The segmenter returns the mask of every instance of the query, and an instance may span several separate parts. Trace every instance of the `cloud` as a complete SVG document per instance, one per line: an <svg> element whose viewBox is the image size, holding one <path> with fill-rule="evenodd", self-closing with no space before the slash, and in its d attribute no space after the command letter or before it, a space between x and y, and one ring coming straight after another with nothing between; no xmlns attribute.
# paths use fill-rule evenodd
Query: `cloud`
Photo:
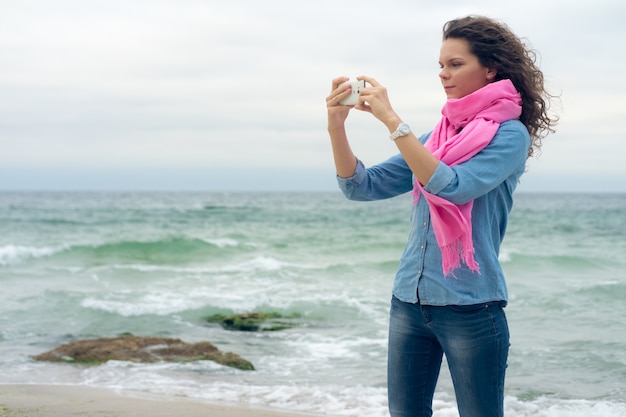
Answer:
<svg viewBox="0 0 626 417"><path fill-rule="evenodd" d="M320 186L325 188L335 177L326 130L324 99L334 76L371 74L387 86L395 108L418 132L432 129L444 100L437 77L441 27L446 20L467 14L485 14L501 19L538 49L548 85L562 95L562 121L557 134L547 139L543 157L530 165L532 174L579 173L582 167L603 175L626 178L626 170L619 158L626 150L621 122L626 115L622 102L625 92L626 53L621 43L626 31L621 22L626 13L622 1L603 1L572 7L570 3L533 1L518 5L484 0L468 5L464 2L424 2L322 1L297 3L284 0L219 2L186 0L98 1L61 0L53 2L27 0L3 2L0 20L0 53L4 60L0 72L0 165L5 176L0 188L76 187L75 177L104 188L149 186L148 178L179 178L181 188L193 177L223 172L223 186L241 173L268 173L258 187L275 188L304 169L310 179L328 173ZM355 152L370 165L396 152L383 126L365 114L352 114L347 124ZM67 173L52 181L54 171Z"/></svg>

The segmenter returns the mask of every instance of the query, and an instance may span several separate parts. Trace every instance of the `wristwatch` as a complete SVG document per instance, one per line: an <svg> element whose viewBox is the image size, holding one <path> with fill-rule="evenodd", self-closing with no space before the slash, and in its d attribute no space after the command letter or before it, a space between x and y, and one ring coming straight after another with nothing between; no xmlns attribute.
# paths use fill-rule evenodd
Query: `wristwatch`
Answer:
<svg viewBox="0 0 626 417"><path fill-rule="evenodd" d="M403 122L398 125L398 126L396 130L390 135L390 139L393 141L400 137L408 135L411 131L409 125Z"/></svg>

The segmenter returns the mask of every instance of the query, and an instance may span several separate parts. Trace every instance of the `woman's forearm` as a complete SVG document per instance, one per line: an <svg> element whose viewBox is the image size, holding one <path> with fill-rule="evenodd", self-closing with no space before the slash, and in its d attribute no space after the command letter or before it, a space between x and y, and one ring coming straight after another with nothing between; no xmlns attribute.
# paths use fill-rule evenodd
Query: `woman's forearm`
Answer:
<svg viewBox="0 0 626 417"><path fill-rule="evenodd" d="M422 145L414 134L410 133L411 134L396 139L395 142L400 152L416 178L422 185L426 185L429 181L436 169L440 161Z"/></svg>
<svg viewBox="0 0 626 417"><path fill-rule="evenodd" d="M437 168L439 161L430 151L425 148L412 131L408 135L399 137L394 141L399 150L416 179L423 185L426 185ZM384 123L392 134L403 121L395 115L384 122Z"/></svg>
<svg viewBox="0 0 626 417"><path fill-rule="evenodd" d="M338 176L344 178L348 178L354 175L357 163L356 157L352 151L346 135L345 127L342 125L338 127L329 127L328 131L330 136L333 155L337 173Z"/></svg>

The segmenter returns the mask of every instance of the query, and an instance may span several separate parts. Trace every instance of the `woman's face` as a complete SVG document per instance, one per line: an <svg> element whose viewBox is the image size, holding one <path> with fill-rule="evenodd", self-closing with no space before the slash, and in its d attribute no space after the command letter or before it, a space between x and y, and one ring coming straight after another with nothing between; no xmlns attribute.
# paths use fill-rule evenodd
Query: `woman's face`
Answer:
<svg viewBox="0 0 626 417"><path fill-rule="evenodd" d="M457 38L448 38L443 41L440 53L439 63L441 68L439 75L448 99L454 98L456 99L461 98L483 87L493 81L496 74L495 70L482 66L477 56L471 53L469 44L465 39Z"/></svg>

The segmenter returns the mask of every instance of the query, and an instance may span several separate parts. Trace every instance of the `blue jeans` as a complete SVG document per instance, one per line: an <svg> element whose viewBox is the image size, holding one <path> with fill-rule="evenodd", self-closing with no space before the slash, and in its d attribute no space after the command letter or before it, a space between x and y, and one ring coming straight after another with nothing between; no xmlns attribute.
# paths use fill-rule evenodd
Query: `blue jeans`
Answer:
<svg viewBox="0 0 626 417"><path fill-rule="evenodd" d="M509 332L504 310L504 303L495 302L466 306L433 306L405 303L393 297L391 307L389 337L388 370L388 392L391 417L432 417L432 401L442 362L442 358L445 353L454 386L460 417L503 417L504 383L509 346Z"/></svg>

